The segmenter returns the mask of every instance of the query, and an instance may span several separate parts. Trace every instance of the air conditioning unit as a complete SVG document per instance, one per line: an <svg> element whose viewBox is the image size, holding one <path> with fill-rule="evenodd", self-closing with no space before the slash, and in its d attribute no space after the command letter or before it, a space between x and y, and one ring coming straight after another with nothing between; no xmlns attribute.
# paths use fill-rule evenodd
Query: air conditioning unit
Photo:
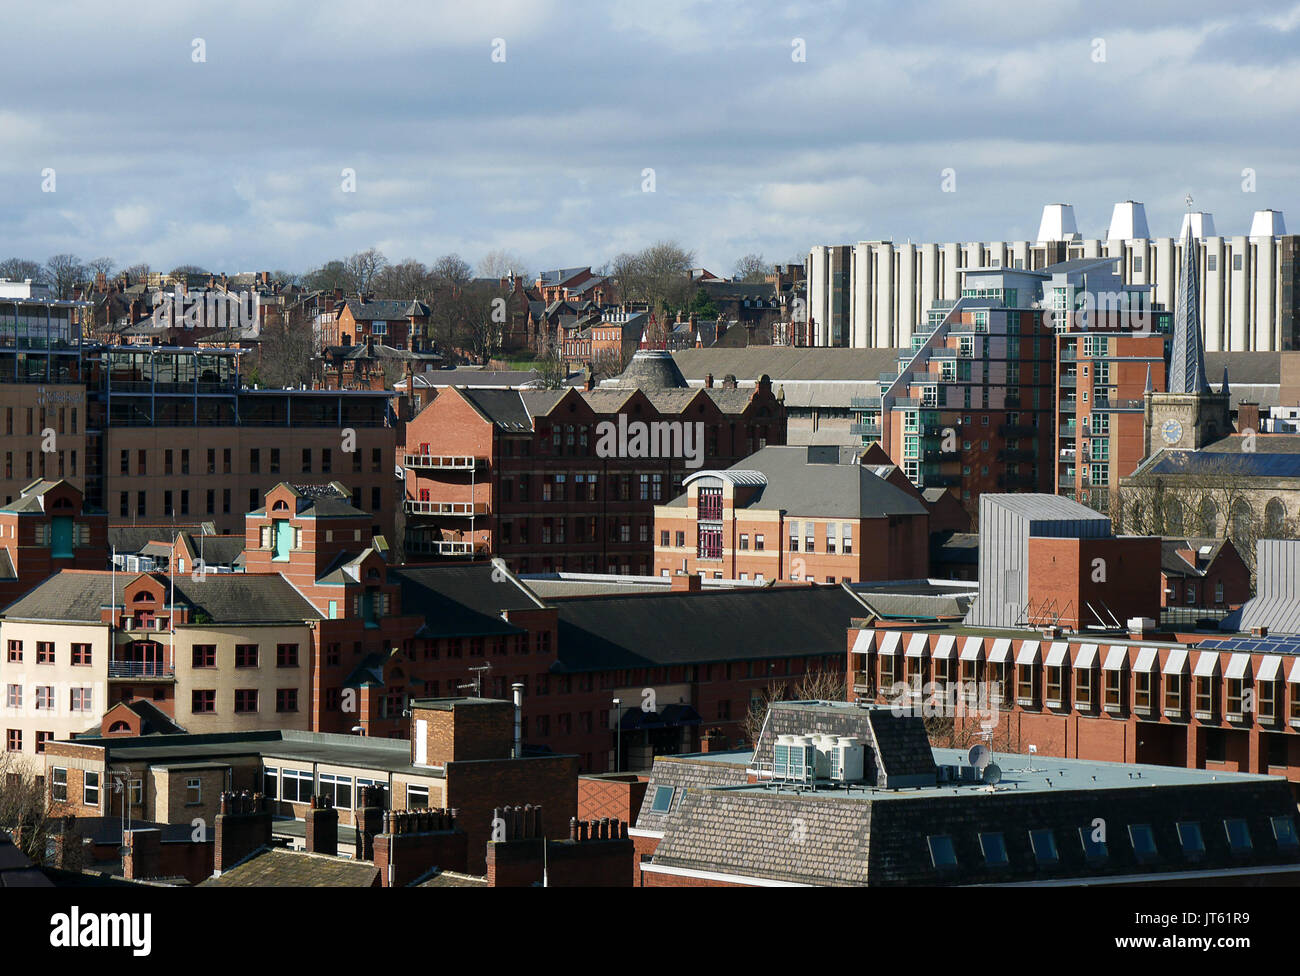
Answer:
<svg viewBox="0 0 1300 976"><path fill-rule="evenodd" d="M854 737L838 737L833 750L834 759L831 776L834 781L846 783L862 782L864 773L864 746Z"/></svg>
<svg viewBox="0 0 1300 976"><path fill-rule="evenodd" d="M777 780L800 782L808 782L815 778L817 762L816 747L811 736L779 735L774 746L774 761L773 778Z"/></svg>

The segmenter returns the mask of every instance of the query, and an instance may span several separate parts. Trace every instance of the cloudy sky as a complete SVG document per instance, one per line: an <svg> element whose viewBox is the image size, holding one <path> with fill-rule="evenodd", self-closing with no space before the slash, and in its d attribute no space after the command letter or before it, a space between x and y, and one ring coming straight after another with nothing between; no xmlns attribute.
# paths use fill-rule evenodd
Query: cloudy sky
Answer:
<svg viewBox="0 0 1300 976"><path fill-rule="evenodd" d="M65 0L9 5L0 88L0 255L42 259L61 251L165 268L187 262L229 272L274 268L301 270L373 245L394 260L458 252L473 264L490 249L507 248L538 268L592 264L667 237L694 249L700 264L725 275L744 252L761 252L772 262L796 259L812 245L869 239L986 240L1033 238L1044 202L1072 202L1084 236L1101 235L1116 200L1144 200L1153 235L1174 234L1189 191L1223 234L1246 233L1252 211L1272 206L1299 228L1300 4L1140 0L1033 3L678 0L540 0L212 2ZM955 192L943 192L944 170L955 170ZM1254 170L1255 192L1243 192L1244 169ZM355 192L344 192L344 169L355 171Z"/></svg>

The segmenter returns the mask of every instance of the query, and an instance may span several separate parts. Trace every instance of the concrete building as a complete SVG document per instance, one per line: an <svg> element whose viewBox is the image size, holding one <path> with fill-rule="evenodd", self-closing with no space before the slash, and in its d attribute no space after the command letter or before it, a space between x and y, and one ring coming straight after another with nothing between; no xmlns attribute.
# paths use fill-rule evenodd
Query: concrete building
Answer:
<svg viewBox="0 0 1300 976"><path fill-rule="evenodd" d="M1108 229L1099 237L1083 239L1077 231L1072 207L1060 203L1045 207L1037 241L906 243L884 240L812 248L807 260L810 330L814 346L907 347L935 302L958 300L968 269L995 267L1033 271L1066 260L1107 256L1120 260L1120 275L1127 284L1153 286L1153 301L1172 308L1179 287L1184 228L1177 237L1149 237L1143 204L1127 201L1116 205ZM1194 228L1196 262L1205 285L1201 298L1201 319L1207 351L1282 350L1300 348L1300 296L1300 236L1287 234L1281 212L1263 209L1255 213L1247 234L1216 237L1211 214L1190 213L1183 224Z"/></svg>

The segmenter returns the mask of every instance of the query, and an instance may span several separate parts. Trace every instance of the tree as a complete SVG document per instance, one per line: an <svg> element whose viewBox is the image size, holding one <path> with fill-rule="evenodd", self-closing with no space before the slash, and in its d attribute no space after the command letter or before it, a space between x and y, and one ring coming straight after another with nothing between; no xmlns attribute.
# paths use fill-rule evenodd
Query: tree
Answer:
<svg viewBox="0 0 1300 976"><path fill-rule="evenodd" d="M740 282L755 283L763 283L768 271L768 267L762 255L755 253L745 255L738 260L733 271L733 279Z"/></svg>
<svg viewBox="0 0 1300 976"><path fill-rule="evenodd" d="M103 274L106 279L110 279L116 266L115 260L109 257L97 257L88 262L89 271L95 274Z"/></svg>
<svg viewBox="0 0 1300 976"><path fill-rule="evenodd" d="M491 278L500 280L512 273L517 277L522 278L527 281L529 277L525 268L525 261L517 255L502 248L490 251L481 258L477 266L478 274L482 277Z"/></svg>
<svg viewBox="0 0 1300 976"><path fill-rule="evenodd" d="M412 258L407 258L396 264L389 265L377 274L372 285L377 298L393 300L424 300L431 290L432 282L429 270L422 262Z"/></svg>
<svg viewBox="0 0 1300 976"><path fill-rule="evenodd" d="M388 261L383 253L372 247L364 251L358 252L350 256L343 264L352 277L356 286L355 290L365 294L369 293L377 276L388 266Z"/></svg>
<svg viewBox="0 0 1300 976"><path fill-rule="evenodd" d="M191 264L183 264L173 268L168 274L172 276L204 275L210 273L203 268L197 265Z"/></svg>
<svg viewBox="0 0 1300 976"><path fill-rule="evenodd" d="M78 284L85 280L87 273L87 267L76 255L64 253L51 256L46 263L45 270L46 281L53 290L57 299L71 299L74 290Z"/></svg>
<svg viewBox="0 0 1300 976"><path fill-rule="evenodd" d="M617 256L612 263L611 270L618 283L620 293L626 301L645 303L655 315L657 325L654 335L647 337L653 341L660 341L666 333L666 323L671 314L686 307L691 294L690 270L695 260L695 254L672 241L660 241L635 254L624 253Z"/></svg>
<svg viewBox="0 0 1300 976"><path fill-rule="evenodd" d="M310 291L322 291L329 292L337 289L346 294L355 294L359 289L356 277L343 260L332 260L319 267L306 273L303 277L304 286Z"/></svg>
<svg viewBox="0 0 1300 976"><path fill-rule="evenodd" d="M45 269L39 262L27 259L15 258L10 258L0 262L0 278L21 282L30 279L33 284L46 284L46 274Z"/></svg>
<svg viewBox="0 0 1300 976"><path fill-rule="evenodd" d="M771 704L787 699L787 687L786 682L773 679L750 700L749 707L741 724L746 741L752 745L756 745L763 729Z"/></svg>
<svg viewBox="0 0 1300 976"><path fill-rule="evenodd" d="M698 287L689 309L690 313L696 315L697 319L704 320L717 319L720 313L706 289Z"/></svg>
<svg viewBox="0 0 1300 976"><path fill-rule="evenodd" d="M135 283L147 278L150 273L150 266L146 263L138 263L125 268L122 274L126 275L131 283Z"/></svg>
<svg viewBox="0 0 1300 976"><path fill-rule="evenodd" d="M568 373L567 367L557 346L548 341L544 341L541 353L535 362L535 366L542 388L547 389L559 389L565 387Z"/></svg>
<svg viewBox="0 0 1300 976"><path fill-rule="evenodd" d="M630 362L630 356L620 349L605 348L594 355L591 363L593 380L598 383L604 379L611 379L620 375L626 370Z"/></svg>
<svg viewBox="0 0 1300 976"><path fill-rule="evenodd" d="M431 270L431 276L435 284L441 286L450 286L463 285L469 282L472 276L472 268L458 254L452 253L440 257L434 264Z"/></svg>
<svg viewBox="0 0 1300 976"><path fill-rule="evenodd" d="M0 754L0 829L10 833L21 852L37 864L44 861L47 840L51 835L54 823L49 795L33 770L23 767L15 754Z"/></svg>
<svg viewBox="0 0 1300 976"><path fill-rule="evenodd" d="M311 323L291 317L279 317L268 322L261 334L259 349L257 376L258 382L274 388L288 388L312 382L312 360L314 352L314 334Z"/></svg>

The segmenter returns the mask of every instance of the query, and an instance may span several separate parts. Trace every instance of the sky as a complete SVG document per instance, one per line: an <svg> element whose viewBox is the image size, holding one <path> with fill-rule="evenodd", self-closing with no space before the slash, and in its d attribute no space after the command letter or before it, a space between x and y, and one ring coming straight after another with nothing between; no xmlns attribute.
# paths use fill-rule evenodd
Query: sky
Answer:
<svg viewBox="0 0 1300 976"><path fill-rule="evenodd" d="M714 273L728 275L741 255L760 252L771 263L801 260L811 246L869 240L956 241L1034 239L1043 203L1072 203L1083 236L1102 236L1115 201L1143 201L1153 236L1176 235L1188 193L1224 235L1247 233L1252 211L1272 207L1299 229L1300 4L1089 0L1023 3L712 0L504 0L131 2L8 3L5 56L0 62L0 255L43 259L60 251L167 269L184 262L227 273L268 269L303 271L373 245L393 261L458 253L473 265L488 251L504 248L526 261L526 270L594 265L660 240L677 240Z"/></svg>

